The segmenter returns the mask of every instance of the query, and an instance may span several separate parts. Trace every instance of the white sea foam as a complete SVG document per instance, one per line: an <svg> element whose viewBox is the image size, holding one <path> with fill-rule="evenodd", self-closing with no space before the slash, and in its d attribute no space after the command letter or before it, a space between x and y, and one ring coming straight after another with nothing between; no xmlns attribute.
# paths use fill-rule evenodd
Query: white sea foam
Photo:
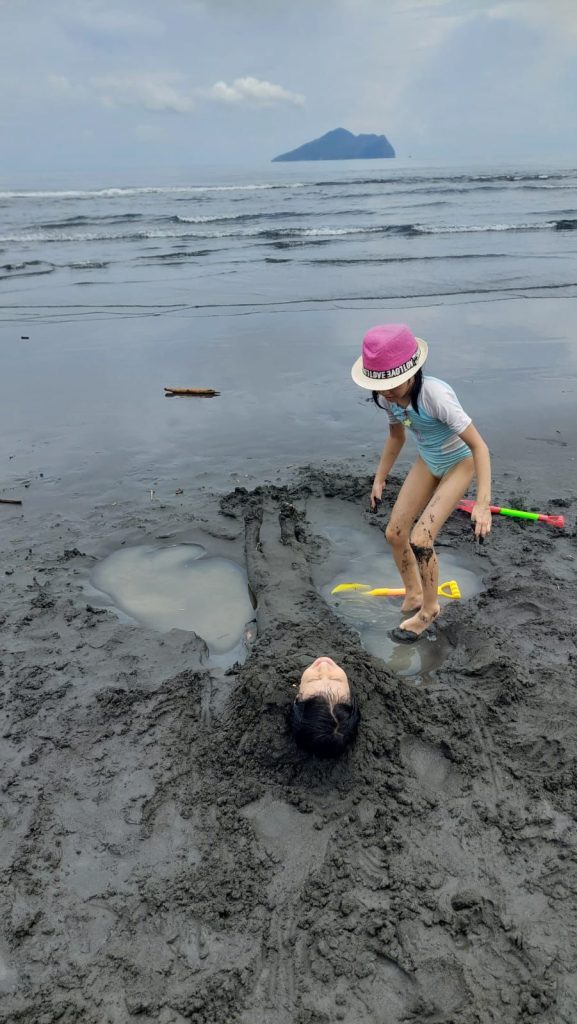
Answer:
<svg viewBox="0 0 577 1024"><path fill-rule="evenodd" d="M218 231L196 231L155 229L114 233L90 232L67 233L58 231L26 232L20 234L0 235L0 243L50 243L106 241L142 241L158 239L198 239L205 240L231 238L239 239L259 237L273 241L322 237L339 237L376 234L418 235L437 234L456 234L500 232L535 231L551 230L557 227L557 220L540 222L530 222L515 224L506 223L466 225L445 225L429 226L421 224L390 224L341 227L322 226L313 228L269 227L258 226ZM194 219L191 224L208 222Z"/></svg>
<svg viewBox="0 0 577 1024"><path fill-rule="evenodd" d="M423 234L462 233L493 232L527 231L544 230L549 230L556 227L556 221L547 221L545 222L531 222L516 224L503 223L480 225L461 225L433 226L415 225L415 230Z"/></svg>
<svg viewBox="0 0 577 1024"><path fill-rule="evenodd" d="M158 187L154 186L142 187L117 187L93 190L33 191L8 191L0 192L0 200L25 198L30 199L42 199L47 198L60 199L123 198L129 196L190 194L210 192L225 192L252 191L276 189L296 189L305 187L304 183L260 183L241 185L206 185Z"/></svg>

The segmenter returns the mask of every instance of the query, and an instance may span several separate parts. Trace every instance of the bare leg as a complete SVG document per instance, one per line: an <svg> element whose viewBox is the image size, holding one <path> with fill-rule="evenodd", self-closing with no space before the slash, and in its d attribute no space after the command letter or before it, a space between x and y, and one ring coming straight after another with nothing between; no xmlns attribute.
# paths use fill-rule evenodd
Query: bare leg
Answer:
<svg viewBox="0 0 577 1024"><path fill-rule="evenodd" d="M408 474L400 490L385 531L385 537L391 546L395 562L404 584L406 592L401 611L407 611L421 606L423 598L422 582L416 559L410 544L411 529L416 518L423 510L433 494L438 483L438 479L434 475L419 456Z"/></svg>
<svg viewBox="0 0 577 1024"><path fill-rule="evenodd" d="M466 458L453 467L440 481L432 497L411 533L410 544L415 557L422 585L423 601L421 609L412 617L403 621L400 628L419 635L427 629L440 613L440 607L438 601L438 563L434 548L434 542L440 530L462 496L466 493L474 474L473 458Z"/></svg>

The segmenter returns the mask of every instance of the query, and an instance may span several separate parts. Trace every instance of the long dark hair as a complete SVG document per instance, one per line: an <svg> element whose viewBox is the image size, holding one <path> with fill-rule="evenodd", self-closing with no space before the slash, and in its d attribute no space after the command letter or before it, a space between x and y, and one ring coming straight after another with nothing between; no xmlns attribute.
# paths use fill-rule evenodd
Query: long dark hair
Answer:
<svg viewBox="0 0 577 1024"><path fill-rule="evenodd" d="M325 758L334 758L340 756L352 743L357 733L360 719L358 703L354 696L347 702L338 702L333 704L325 697L317 695L303 700L298 699L293 703L290 714L290 729L297 745L306 752Z"/></svg>
<svg viewBox="0 0 577 1024"><path fill-rule="evenodd" d="M419 368L413 378L412 388L410 394L411 398L410 403L416 414L419 414L418 402L422 388L423 378L422 368ZM372 391L372 397L374 402L380 409L384 408L379 399L382 397L378 391Z"/></svg>

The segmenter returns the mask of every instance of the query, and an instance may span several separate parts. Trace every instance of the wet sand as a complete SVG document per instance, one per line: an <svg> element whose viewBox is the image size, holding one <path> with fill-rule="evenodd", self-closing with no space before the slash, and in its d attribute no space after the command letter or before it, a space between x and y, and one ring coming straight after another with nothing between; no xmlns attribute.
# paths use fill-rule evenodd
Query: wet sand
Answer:
<svg viewBox="0 0 577 1024"><path fill-rule="evenodd" d="M27 319L9 307L1 333L0 495L25 501L0 510L2 729L0 735L0 1020L10 1024L158 1024L316 1024L342 1019L346 1024L574 1022L577 1010L576 701L576 417L575 298L477 300L453 306L351 301L330 309L305 303L172 314L160 306L106 306L81 284L73 307L36 282ZM365 633L362 647L351 611L329 602L330 583L368 562L345 558L334 539L358 533L376 550L385 517L366 513L369 481L380 452L383 423L349 382L354 342L371 323L407 320L432 343L431 372L450 381L492 448L497 502L565 513L566 531L496 518L490 543L474 551L467 517L454 515L441 536L440 560L478 579L482 590L445 607L437 638L408 664ZM131 548L173 549L200 544L208 559L228 559L246 572L258 598L256 638L248 636L235 668L192 632L131 624L91 591L96 565ZM357 691L364 718L351 755L337 765L318 764L296 753L284 721L302 667L323 652L343 662ZM223 394L215 400L165 400L163 386L217 386ZM402 474L414 454L408 445L397 467Z"/></svg>
<svg viewBox="0 0 577 1024"><path fill-rule="evenodd" d="M319 586L328 545L318 531L319 511L338 526L344 509L377 536L385 517L367 514L368 470L359 460L284 472L286 482L230 490L196 486L177 498L172 466L155 478L156 495L124 493L110 479L101 498L89 495L58 510L56 496L30 510L3 510L2 661L0 951L0 1021L25 1022L252 1024L396 1024L407 1020L462 1024L574 1021L577 1002L576 606L575 587L577 488L566 474L549 506L568 517L565 531L496 518L490 543L475 552L467 517L455 513L442 535L441 553L476 569L484 590L465 601L447 603L439 629L445 660L430 673L402 679L362 647L358 635L323 600ZM86 599L95 563L124 546L194 544L246 567L257 602L258 632L242 663L231 669L212 667L207 644L190 632L132 626ZM300 756L286 732L286 710L303 665L325 652L346 666L361 704L362 726L353 752L335 765ZM495 494L529 508L538 499L527 484L498 470Z"/></svg>
<svg viewBox="0 0 577 1024"><path fill-rule="evenodd" d="M577 429L577 348L574 340L577 298L513 298L506 301L473 296L466 304L350 303L318 308L304 300L299 305L201 310L171 313L153 301L147 308L99 305L91 288L78 285L73 294L82 308L53 305L62 298L34 286L34 299L54 304L29 310L29 320L18 323L23 313L9 308L0 329L2 430L0 434L0 496L26 498L26 522L49 511L86 518L101 500L119 501L183 489L188 502L202 485L221 492L238 483L248 486L285 478L288 469L310 462L366 459L368 474L378 462L386 420L351 381L350 369L365 331L376 322L407 322L431 344L427 372L450 382L490 447L496 474L518 476L535 503L548 503L576 467ZM163 386L212 386L222 391L219 399L164 398ZM408 443L397 465L406 470L415 454ZM152 281L145 298L155 300L159 284Z"/></svg>

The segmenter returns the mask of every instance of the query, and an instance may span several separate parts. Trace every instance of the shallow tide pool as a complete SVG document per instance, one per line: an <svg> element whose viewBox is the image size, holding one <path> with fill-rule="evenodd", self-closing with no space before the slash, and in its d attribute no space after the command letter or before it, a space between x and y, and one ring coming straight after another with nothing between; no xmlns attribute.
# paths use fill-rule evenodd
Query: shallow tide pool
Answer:
<svg viewBox="0 0 577 1024"><path fill-rule="evenodd" d="M317 566L314 575L316 586L327 603L346 623L357 631L366 650L382 660L390 670L400 676L425 676L440 666L448 655L449 646L442 629L442 610L453 599L440 596L441 614L438 627L427 637L412 645L394 643L389 634L407 616L400 611L403 597L372 597L360 591L331 593L338 584L355 582L366 584L371 588L402 588L402 583L390 550L380 531L362 522L358 510L335 503L327 516L326 506L311 500L306 511L314 531L326 541L326 550L321 565ZM441 547L437 550L440 569L439 583L455 580L458 584L462 601L472 598L483 589L481 577L461 557Z"/></svg>
<svg viewBox="0 0 577 1024"><path fill-rule="evenodd" d="M209 556L201 545L193 543L162 547L144 545L118 550L101 561L92 572L91 585L109 598L109 603L126 619L160 631L180 629L194 632L206 642L213 661L223 664L241 660L247 641L254 636L254 609L251 601L246 573L237 563L225 557Z"/></svg>

